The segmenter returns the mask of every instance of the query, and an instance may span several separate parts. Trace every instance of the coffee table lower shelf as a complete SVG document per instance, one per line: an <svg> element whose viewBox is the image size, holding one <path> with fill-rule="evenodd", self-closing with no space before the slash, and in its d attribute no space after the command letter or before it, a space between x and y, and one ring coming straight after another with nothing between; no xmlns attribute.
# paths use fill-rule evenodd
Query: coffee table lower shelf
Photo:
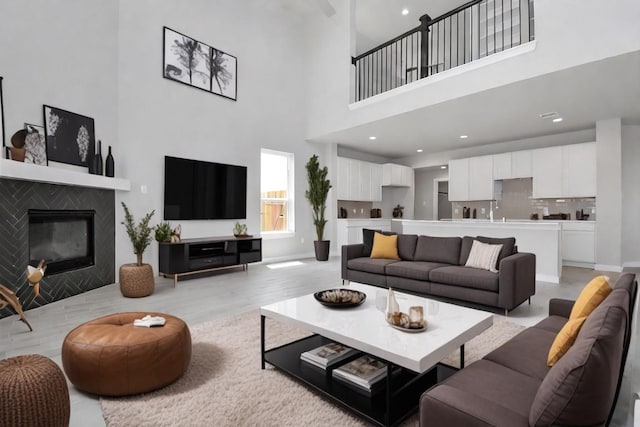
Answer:
<svg viewBox="0 0 640 427"><path fill-rule="evenodd" d="M430 387L452 375L457 369L440 363L422 374L418 374L406 369L401 369L400 373L392 375L391 386L391 393L387 393L386 385L379 392L369 396L359 393L349 386L338 380L334 380L332 376L332 368L324 370L300 360L300 354L333 341L318 335L313 335L263 352L263 368L266 362L288 374L325 396L330 398L374 424L382 426L394 426L399 424L414 412L418 407L420 395ZM341 366L341 362L334 367Z"/></svg>

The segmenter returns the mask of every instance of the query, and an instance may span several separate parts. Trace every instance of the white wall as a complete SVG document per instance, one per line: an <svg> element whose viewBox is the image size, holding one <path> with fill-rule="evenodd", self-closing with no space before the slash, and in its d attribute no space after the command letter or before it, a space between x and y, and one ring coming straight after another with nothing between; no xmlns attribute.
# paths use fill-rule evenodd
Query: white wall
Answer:
<svg viewBox="0 0 640 427"><path fill-rule="evenodd" d="M343 90L348 87L347 74L342 71L348 55L339 43L349 35L349 29L341 26L330 28L333 32L325 36L332 47L333 52L325 52L325 45L320 42L323 54L314 54L315 71L317 76L328 76L323 80L323 89L328 95L312 98L312 110L321 114L310 114L308 136L315 137L453 99L590 62L631 52L640 49L640 28L637 24L640 14L640 3L636 0L616 0L614 8L610 3L597 0L569 0L561 2L550 0L536 0L534 4L535 12L535 50L513 56L507 51L462 67L475 69L467 72L451 72L447 78L426 79L361 102L350 107L344 100ZM337 14L348 14L344 7ZM477 67L482 62L487 65Z"/></svg>
<svg viewBox="0 0 640 427"><path fill-rule="evenodd" d="M448 170L438 169L419 169L415 170L415 200L414 213L415 219L426 220L438 219L433 216L434 195L434 182L436 179L441 180L448 180Z"/></svg>
<svg viewBox="0 0 640 427"><path fill-rule="evenodd" d="M151 209L156 209L156 222L162 219L164 155L168 155L248 166L247 223L249 233L259 233L259 208L260 147L295 153L296 234L282 239L271 239L263 241L263 258L274 258L313 253L313 231L310 208L304 196L306 177L304 166L314 150L312 145L304 142L306 88L307 80L303 52L305 48L300 26L276 8L264 8L259 0L236 1L232 0L191 0L187 8L180 0L120 1L119 41L119 148L115 153L118 174L132 180L132 192L118 195L117 202L125 201L138 216ZM238 93L236 102L162 78L162 29L164 25L236 56L238 61ZM180 221L184 238L221 235L230 235L235 221ZM117 230L117 264L132 260L126 235ZM146 260L156 266L157 245L153 244L145 255ZM141 194L141 185L147 185L148 194ZM121 220L122 212L119 208L117 220Z"/></svg>
<svg viewBox="0 0 640 427"><path fill-rule="evenodd" d="M624 266L635 267L640 267L640 223L639 219L640 207L640 168L639 164L640 158L640 126L622 126L622 231L622 261Z"/></svg>
<svg viewBox="0 0 640 427"><path fill-rule="evenodd" d="M3 92L5 123L5 143L10 144L9 139L14 132L23 128L25 122L43 125L43 103L94 118L96 138L102 140L104 145L117 145L117 73L118 69L117 50L117 33L118 3L111 0L97 0L89 2L78 0L31 0L27 1L0 1L0 75L4 77ZM107 155L104 147L103 157Z"/></svg>

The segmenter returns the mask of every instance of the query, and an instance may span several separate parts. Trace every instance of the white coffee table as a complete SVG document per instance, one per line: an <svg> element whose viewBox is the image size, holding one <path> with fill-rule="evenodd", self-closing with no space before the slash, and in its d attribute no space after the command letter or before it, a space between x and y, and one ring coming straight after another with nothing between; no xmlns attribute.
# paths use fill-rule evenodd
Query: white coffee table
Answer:
<svg viewBox="0 0 640 427"><path fill-rule="evenodd" d="M458 348L461 348L461 366L464 366L464 344L493 324L493 314L437 301L437 314L429 313L430 299L395 292L401 311L408 312L408 306L420 305L424 307L428 322L427 331L419 333L408 333L392 328L386 321L383 313L376 308L376 294L384 289L352 282L347 288L364 292L367 296L366 301L358 307L340 309L323 306L311 294L279 302L261 307L261 336L262 368L266 362L284 371L378 425L397 425L417 408L420 394L429 387L454 373L455 369L438 363ZM299 359L301 353L332 341L341 343L388 362L386 394L368 397L357 394L347 387L332 379L330 368L325 371L310 367ZM311 332L315 335L266 351L265 346L265 317ZM390 376L395 366L404 368L400 376Z"/></svg>

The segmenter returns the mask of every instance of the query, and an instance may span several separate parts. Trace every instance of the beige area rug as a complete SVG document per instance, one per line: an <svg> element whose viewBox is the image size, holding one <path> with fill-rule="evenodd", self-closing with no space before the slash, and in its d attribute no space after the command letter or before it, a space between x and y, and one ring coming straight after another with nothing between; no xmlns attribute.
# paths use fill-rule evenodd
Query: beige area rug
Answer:
<svg viewBox="0 0 640 427"><path fill-rule="evenodd" d="M147 394L120 398L100 398L104 418L108 426L365 426L369 424L268 365L266 370L260 370L260 318L258 310L254 310L234 317L205 323L192 328L193 350L191 364L184 376L169 386ZM465 346L466 365L477 360L525 328L494 315L494 325ZM267 318L267 349L305 335L304 331L294 329ZM458 351L444 360L453 366L459 364ZM419 418L415 415L403 423L404 426L417 426Z"/></svg>

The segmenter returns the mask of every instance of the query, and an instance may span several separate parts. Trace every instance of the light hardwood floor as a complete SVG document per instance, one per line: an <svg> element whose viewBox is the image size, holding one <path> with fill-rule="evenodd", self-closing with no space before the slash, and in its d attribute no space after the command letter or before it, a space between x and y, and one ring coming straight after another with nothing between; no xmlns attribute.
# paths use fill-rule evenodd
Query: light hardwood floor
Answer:
<svg viewBox="0 0 640 427"><path fill-rule="evenodd" d="M248 269L223 270L211 276L180 281L174 289L172 280L157 277L155 293L147 298L132 299L122 297L116 283L26 312L27 317L34 329L32 333L16 316L0 319L0 358L36 353L49 357L61 366L61 345L66 334L77 325L100 316L116 312L135 311L166 312L180 317L191 326L207 321L248 311L273 302L341 285L339 257L333 257L327 262L318 262L313 259L302 259L289 266L267 263L251 264ZM555 297L575 299L588 280L599 273L592 270L564 267L562 284L538 282L536 292L530 304L525 303L508 314L510 320L529 327L546 316L548 300ZM78 391L69 383L71 399L71 426L104 426L98 398ZM606 273L615 279L616 273Z"/></svg>

